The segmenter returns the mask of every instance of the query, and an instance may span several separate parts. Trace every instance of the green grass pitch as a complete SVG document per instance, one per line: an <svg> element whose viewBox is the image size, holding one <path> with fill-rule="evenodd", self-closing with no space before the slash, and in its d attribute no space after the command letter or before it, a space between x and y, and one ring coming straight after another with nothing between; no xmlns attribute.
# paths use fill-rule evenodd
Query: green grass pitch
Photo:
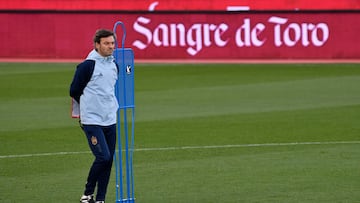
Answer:
<svg viewBox="0 0 360 203"><path fill-rule="evenodd" d="M186 64L135 64L135 93L136 113L134 166L136 203L169 202L176 203L199 202L285 202L311 202L315 203L344 202L360 202L360 176L360 64ZM82 193L89 167L93 159L86 144L85 138L75 119L70 119L70 101L68 90L76 65L68 63L0 63L0 203L16 203L77 202ZM107 202L115 202L115 177L113 172L108 191Z"/></svg>

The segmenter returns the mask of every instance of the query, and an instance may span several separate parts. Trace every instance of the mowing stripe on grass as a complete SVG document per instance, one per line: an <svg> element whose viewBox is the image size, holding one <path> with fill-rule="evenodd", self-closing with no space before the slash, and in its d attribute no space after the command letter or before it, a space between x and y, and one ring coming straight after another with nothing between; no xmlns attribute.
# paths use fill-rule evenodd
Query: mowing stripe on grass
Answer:
<svg viewBox="0 0 360 203"><path fill-rule="evenodd" d="M336 141L332 142L328 141L330 142L304 142L282 143L273 143L251 144L245 144L225 145L221 145L199 146L187 146L171 147L149 148L143 148L135 149L135 151L166 151L179 150L202 149L207 149L230 148L238 148L255 147L278 146L283 146L306 145L324 145L347 144L360 144L360 141ZM32 154L12 155L2 155L1 154L0 159L13 158L35 157L48 156L62 155L85 154L90 153L90 151L81 151L79 152L65 152L43 153Z"/></svg>

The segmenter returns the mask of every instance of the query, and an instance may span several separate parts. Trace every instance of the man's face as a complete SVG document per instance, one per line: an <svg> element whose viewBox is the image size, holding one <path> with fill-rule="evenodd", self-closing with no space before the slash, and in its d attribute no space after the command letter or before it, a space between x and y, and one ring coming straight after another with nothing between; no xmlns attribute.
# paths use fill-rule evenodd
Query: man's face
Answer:
<svg viewBox="0 0 360 203"><path fill-rule="evenodd" d="M110 37L105 37L100 39L100 43L95 43L96 48L98 52L101 56L106 57L112 55L113 52L115 47L115 40L113 36L108 36Z"/></svg>

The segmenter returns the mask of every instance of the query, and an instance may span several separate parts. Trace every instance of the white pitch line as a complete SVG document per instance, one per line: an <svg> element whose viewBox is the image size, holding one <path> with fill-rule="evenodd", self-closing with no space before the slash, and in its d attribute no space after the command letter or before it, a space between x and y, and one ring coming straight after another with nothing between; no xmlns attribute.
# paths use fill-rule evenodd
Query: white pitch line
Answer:
<svg viewBox="0 0 360 203"><path fill-rule="evenodd" d="M134 149L134 151L165 151L180 150L203 149L229 148L241 148L256 147L279 146L284 146L307 145L325 145L348 144L360 144L360 141L332 141L334 142L328 141L330 142L303 142L281 143L273 143L251 144L247 144L225 145L221 145L199 146L189 146L171 147L149 148L142 148ZM2 155L1 154L0 159L13 158L35 157L48 156L64 155L81 154L86 154L91 152L89 151L81 151L79 152L65 152L43 153L30 154L12 155Z"/></svg>
<svg viewBox="0 0 360 203"><path fill-rule="evenodd" d="M84 151L80 152L61 152L45 153L28 154L14 155L4 155L0 156L0 159L7 158L17 158L32 157L49 156L60 155L64 155L79 154L83 154L90 153L90 151Z"/></svg>
<svg viewBox="0 0 360 203"><path fill-rule="evenodd" d="M324 145L345 144L360 144L360 141L337 141L335 142L303 142L283 143L272 143L252 144L248 144L228 145L220 145L200 146L193 146L173 147L153 148L145 148L135 149L135 151L163 151L178 150L199 149L204 149L225 148L239 148L256 147L277 146L282 146L303 145Z"/></svg>

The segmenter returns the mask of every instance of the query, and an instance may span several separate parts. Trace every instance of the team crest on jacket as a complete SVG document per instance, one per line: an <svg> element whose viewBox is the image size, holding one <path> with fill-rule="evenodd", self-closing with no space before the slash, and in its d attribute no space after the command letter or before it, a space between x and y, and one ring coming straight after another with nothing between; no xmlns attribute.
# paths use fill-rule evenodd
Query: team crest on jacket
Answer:
<svg viewBox="0 0 360 203"><path fill-rule="evenodd" d="M92 136L91 139L91 143L94 145L96 145L98 142L96 137L94 136Z"/></svg>

